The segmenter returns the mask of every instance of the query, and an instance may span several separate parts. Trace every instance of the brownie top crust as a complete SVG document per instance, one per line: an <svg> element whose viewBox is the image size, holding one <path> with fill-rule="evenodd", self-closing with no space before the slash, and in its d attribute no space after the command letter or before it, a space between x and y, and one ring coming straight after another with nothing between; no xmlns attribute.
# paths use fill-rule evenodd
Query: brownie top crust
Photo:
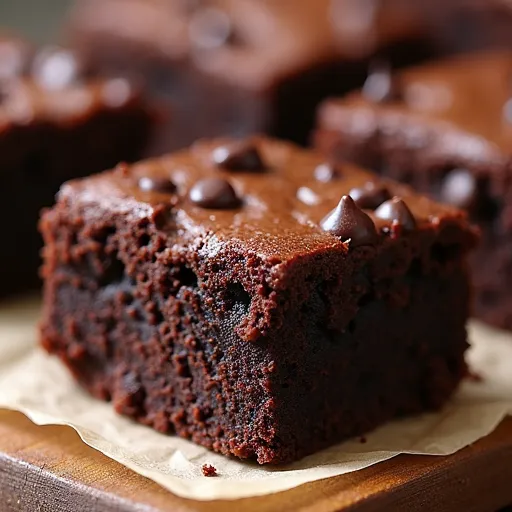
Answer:
<svg viewBox="0 0 512 512"><path fill-rule="evenodd" d="M332 166L316 153L300 149L291 144L262 137L256 137L243 141L226 140L200 141L190 149L176 154L131 165L121 164L115 170L64 185L58 200L83 209L83 215L121 217L135 223L145 219L154 224L159 231L168 232L174 246L182 246L187 250L196 245L198 239L208 240L202 247L210 255L226 244L254 253L273 264L283 263L303 256L328 252L350 253L354 249L367 247L374 249L411 238L426 237L430 242L446 228L450 231L453 243L468 248L474 244L475 234L468 224L464 213L457 209L441 205L414 193L410 188L390 181L378 179L375 175L348 164Z"/></svg>
<svg viewBox="0 0 512 512"><path fill-rule="evenodd" d="M357 58L373 52L377 46L389 44L420 31L421 18L416 10L403 0L362 1L358 0L300 0L292 1L253 0L81 0L71 15L71 33L77 48L82 49L80 34L97 35L103 38L124 41L126 52L135 49L148 57L179 63L187 61L208 74L247 88L258 90L270 87L281 79L308 68L342 58Z"/></svg>
<svg viewBox="0 0 512 512"><path fill-rule="evenodd" d="M141 93L131 82L124 78L103 78L91 75L79 58L70 50L58 47L45 47L37 51L26 41L14 35L0 33L0 133L13 125L27 125L34 121L41 122L49 121L63 125L76 123L99 111L107 109L119 109L136 104L141 100Z"/></svg>
<svg viewBox="0 0 512 512"><path fill-rule="evenodd" d="M338 130L368 138L377 133L398 136L406 146L428 147L432 158L461 160L465 158L468 162L494 164L501 166L509 162L512 154L512 53L504 50L456 57L443 61L412 68L393 76L382 69L369 78L362 91L343 98L328 100L319 109L318 126L325 130ZM385 93L392 89L393 96Z"/></svg>

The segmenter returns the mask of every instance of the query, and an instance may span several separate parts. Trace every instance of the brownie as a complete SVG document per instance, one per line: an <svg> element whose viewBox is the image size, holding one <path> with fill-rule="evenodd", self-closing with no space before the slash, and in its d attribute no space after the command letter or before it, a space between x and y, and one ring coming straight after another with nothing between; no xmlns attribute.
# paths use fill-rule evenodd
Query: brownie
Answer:
<svg viewBox="0 0 512 512"><path fill-rule="evenodd" d="M327 155L335 161L349 160L369 166L383 175L412 185L420 191L440 200L466 209L474 222L480 225L483 232L482 245L471 257L476 293L476 315L489 323L512 330L512 57L511 52L492 52L459 57L442 62L425 65L400 73L394 77L382 71L359 93L326 102L319 110L316 144Z"/></svg>
<svg viewBox="0 0 512 512"><path fill-rule="evenodd" d="M17 292L38 284L37 272L42 241L37 231L37 224L41 207L53 205L55 195L63 181L112 167L122 160L136 160L149 138L151 117L140 94L125 79L117 78L102 79L92 76L88 77L85 69L70 51L60 48L46 48L36 51L25 41L14 36L0 36L0 186L4 197L0 203L0 215L4 220L2 237L5 242L0 258L0 295Z"/></svg>
<svg viewBox="0 0 512 512"><path fill-rule="evenodd" d="M361 85L366 75L369 55L386 55L395 65L412 62L430 53L430 47L423 34L422 19L410 2L403 0L360 1L356 0L296 0L292 2L278 2L271 0L218 0L214 1L168 0L78 0L70 18L69 29L71 43L92 67L106 73L131 73L144 79L151 97L158 101L161 114L161 129L151 151L156 154L185 147L199 138L226 135L239 137L262 132L305 144L314 123L315 108L320 100L331 95L344 93ZM166 111L172 112L172 124L165 123Z"/></svg>
<svg viewBox="0 0 512 512"><path fill-rule="evenodd" d="M191 149L65 184L55 207L45 213L40 224L47 245L44 251L45 303L41 345L62 359L82 386L98 398L112 401L116 411L163 432L176 434L221 453L265 463L289 462L354 435L362 434L393 418L440 408L466 373L464 358L469 295L466 255L478 238L463 212L416 195L412 190L349 165L331 167L317 154L274 139L256 138L243 141L219 140L198 142Z"/></svg>
<svg viewBox="0 0 512 512"><path fill-rule="evenodd" d="M510 49L512 44L512 3L508 0L451 0L447 2L441 2L441 0L434 0L427 2L423 2L422 8L425 9L425 18L430 25L429 29L446 52L461 51L465 52L480 49L498 48Z"/></svg>

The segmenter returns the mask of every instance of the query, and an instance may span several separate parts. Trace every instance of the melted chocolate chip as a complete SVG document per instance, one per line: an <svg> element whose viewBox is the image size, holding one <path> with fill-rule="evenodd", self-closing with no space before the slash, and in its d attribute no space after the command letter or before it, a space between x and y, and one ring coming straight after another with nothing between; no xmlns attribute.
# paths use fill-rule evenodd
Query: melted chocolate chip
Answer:
<svg viewBox="0 0 512 512"><path fill-rule="evenodd" d="M176 185L168 178L154 177L143 177L139 179L138 185L140 189L146 192L154 192L161 193L172 194L176 193L177 189Z"/></svg>
<svg viewBox="0 0 512 512"><path fill-rule="evenodd" d="M391 67L388 63L380 61L374 63L370 68L368 76L363 86L362 91L363 95L370 101L377 103L383 103L401 100L402 98L402 93L400 85L397 79L393 76Z"/></svg>
<svg viewBox="0 0 512 512"><path fill-rule="evenodd" d="M212 156L213 162L218 166L230 171L241 171L260 172L264 171L266 167L256 146L249 142L242 142L218 147L213 151Z"/></svg>
<svg viewBox="0 0 512 512"><path fill-rule="evenodd" d="M189 35L190 41L197 49L209 50L218 48L229 42L232 36L232 26L231 21L226 12L216 8L210 7L197 10L192 16L189 25Z"/></svg>
<svg viewBox="0 0 512 512"><path fill-rule="evenodd" d="M31 49L28 44L20 40L0 39L0 82L18 77L25 73L29 64L31 53Z"/></svg>
<svg viewBox="0 0 512 512"><path fill-rule="evenodd" d="M472 173L465 169L455 169L446 176L442 185L441 192L441 200L449 204L457 207L466 209L471 207L475 203L477 192L477 185L476 180Z"/></svg>
<svg viewBox="0 0 512 512"><path fill-rule="evenodd" d="M328 163L324 163L316 167L314 174L315 179L320 182L327 183L341 178L342 174L339 170L332 165Z"/></svg>
<svg viewBox="0 0 512 512"><path fill-rule="evenodd" d="M384 185L370 181L361 187L352 189L349 193L350 196L360 208L374 210L380 206L384 202L391 198L391 195L388 190Z"/></svg>
<svg viewBox="0 0 512 512"><path fill-rule="evenodd" d="M375 212L375 216L380 219L391 221L394 226L399 225L404 231L413 231L416 227L416 221L412 213L404 201L398 197L394 197L394 198L383 203Z"/></svg>
<svg viewBox="0 0 512 512"><path fill-rule="evenodd" d="M68 50L57 47L48 47L41 50L35 57L32 67L32 73L34 77L39 84L47 89L58 90L73 85L79 81L84 72L83 65L74 53Z"/></svg>
<svg viewBox="0 0 512 512"><path fill-rule="evenodd" d="M321 228L340 238L343 242L350 240L350 246L354 247L366 245L372 245L376 243L378 237L374 223L371 218L358 207L350 196L343 196L340 201L337 207L321 221Z"/></svg>
<svg viewBox="0 0 512 512"><path fill-rule="evenodd" d="M220 178L208 178L199 181L193 186L189 193L190 200L195 204L204 208L211 209L230 209L240 207L241 201L234 189L228 181Z"/></svg>

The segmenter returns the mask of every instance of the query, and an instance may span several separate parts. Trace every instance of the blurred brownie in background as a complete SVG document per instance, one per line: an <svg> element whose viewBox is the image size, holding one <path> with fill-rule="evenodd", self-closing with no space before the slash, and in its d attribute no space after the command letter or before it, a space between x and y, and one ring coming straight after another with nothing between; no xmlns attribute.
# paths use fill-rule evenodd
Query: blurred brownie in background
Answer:
<svg viewBox="0 0 512 512"><path fill-rule="evenodd" d="M186 146L197 138L221 135L242 136L256 132L263 132L302 143L306 142L314 121L314 110L320 100L334 94L342 94L361 85L367 73L368 58L376 53L387 56L395 65L416 61L430 52L424 37L423 20L411 3L404 0L299 0L293 1L251 0L78 0L70 18L69 34L71 43L92 67L108 73L129 72L145 79L152 97L159 98L162 113L172 105L172 124L162 129L153 149L155 153Z"/></svg>
<svg viewBox="0 0 512 512"><path fill-rule="evenodd" d="M103 170L122 160L135 160L147 143L151 124L151 117L140 95L127 80L119 78L102 79L89 76L82 64L70 51L60 48L44 48L37 51L23 39L3 34L0 38L0 186L3 196L0 206L0 217L4 218L0 259L0 296L23 290L38 283L37 272L41 242L36 228L40 209L53 203L55 195L63 181Z"/></svg>
<svg viewBox="0 0 512 512"><path fill-rule="evenodd" d="M316 145L334 161L350 160L370 167L384 175L413 185L416 189L444 202L467 209L472 219L482 227L483 235L482 245L473 255L474 280L476 287L476 314L483 319L500 327L512 329L512 52L495 52L453 58L447 61L425 65L392 76L385 68L378 69L370 76L361 93L355 93L343 99L329 100L319 109Z"/></svg>
<svg viewBox="0 0 512 512"><path fill-rule="evenodd" d="M421 8L425 9L426 18L431 24L431 30L446 51L469 51L487 48L512 48L512 2L508 0L450 0L441 4L440 0L432 0L424 3Z"/></svg>

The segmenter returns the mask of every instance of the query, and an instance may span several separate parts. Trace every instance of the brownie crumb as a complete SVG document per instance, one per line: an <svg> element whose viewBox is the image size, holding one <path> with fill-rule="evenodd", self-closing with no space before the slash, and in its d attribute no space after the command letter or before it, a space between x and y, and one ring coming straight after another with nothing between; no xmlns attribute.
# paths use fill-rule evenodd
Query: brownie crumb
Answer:
<svg viewBox="0 0 512 512"><path fill-rule="evenodd" d="M214 466L205 464L202 467L202 472L205 477L214 477L218 476L217 470Z"/></svg>

